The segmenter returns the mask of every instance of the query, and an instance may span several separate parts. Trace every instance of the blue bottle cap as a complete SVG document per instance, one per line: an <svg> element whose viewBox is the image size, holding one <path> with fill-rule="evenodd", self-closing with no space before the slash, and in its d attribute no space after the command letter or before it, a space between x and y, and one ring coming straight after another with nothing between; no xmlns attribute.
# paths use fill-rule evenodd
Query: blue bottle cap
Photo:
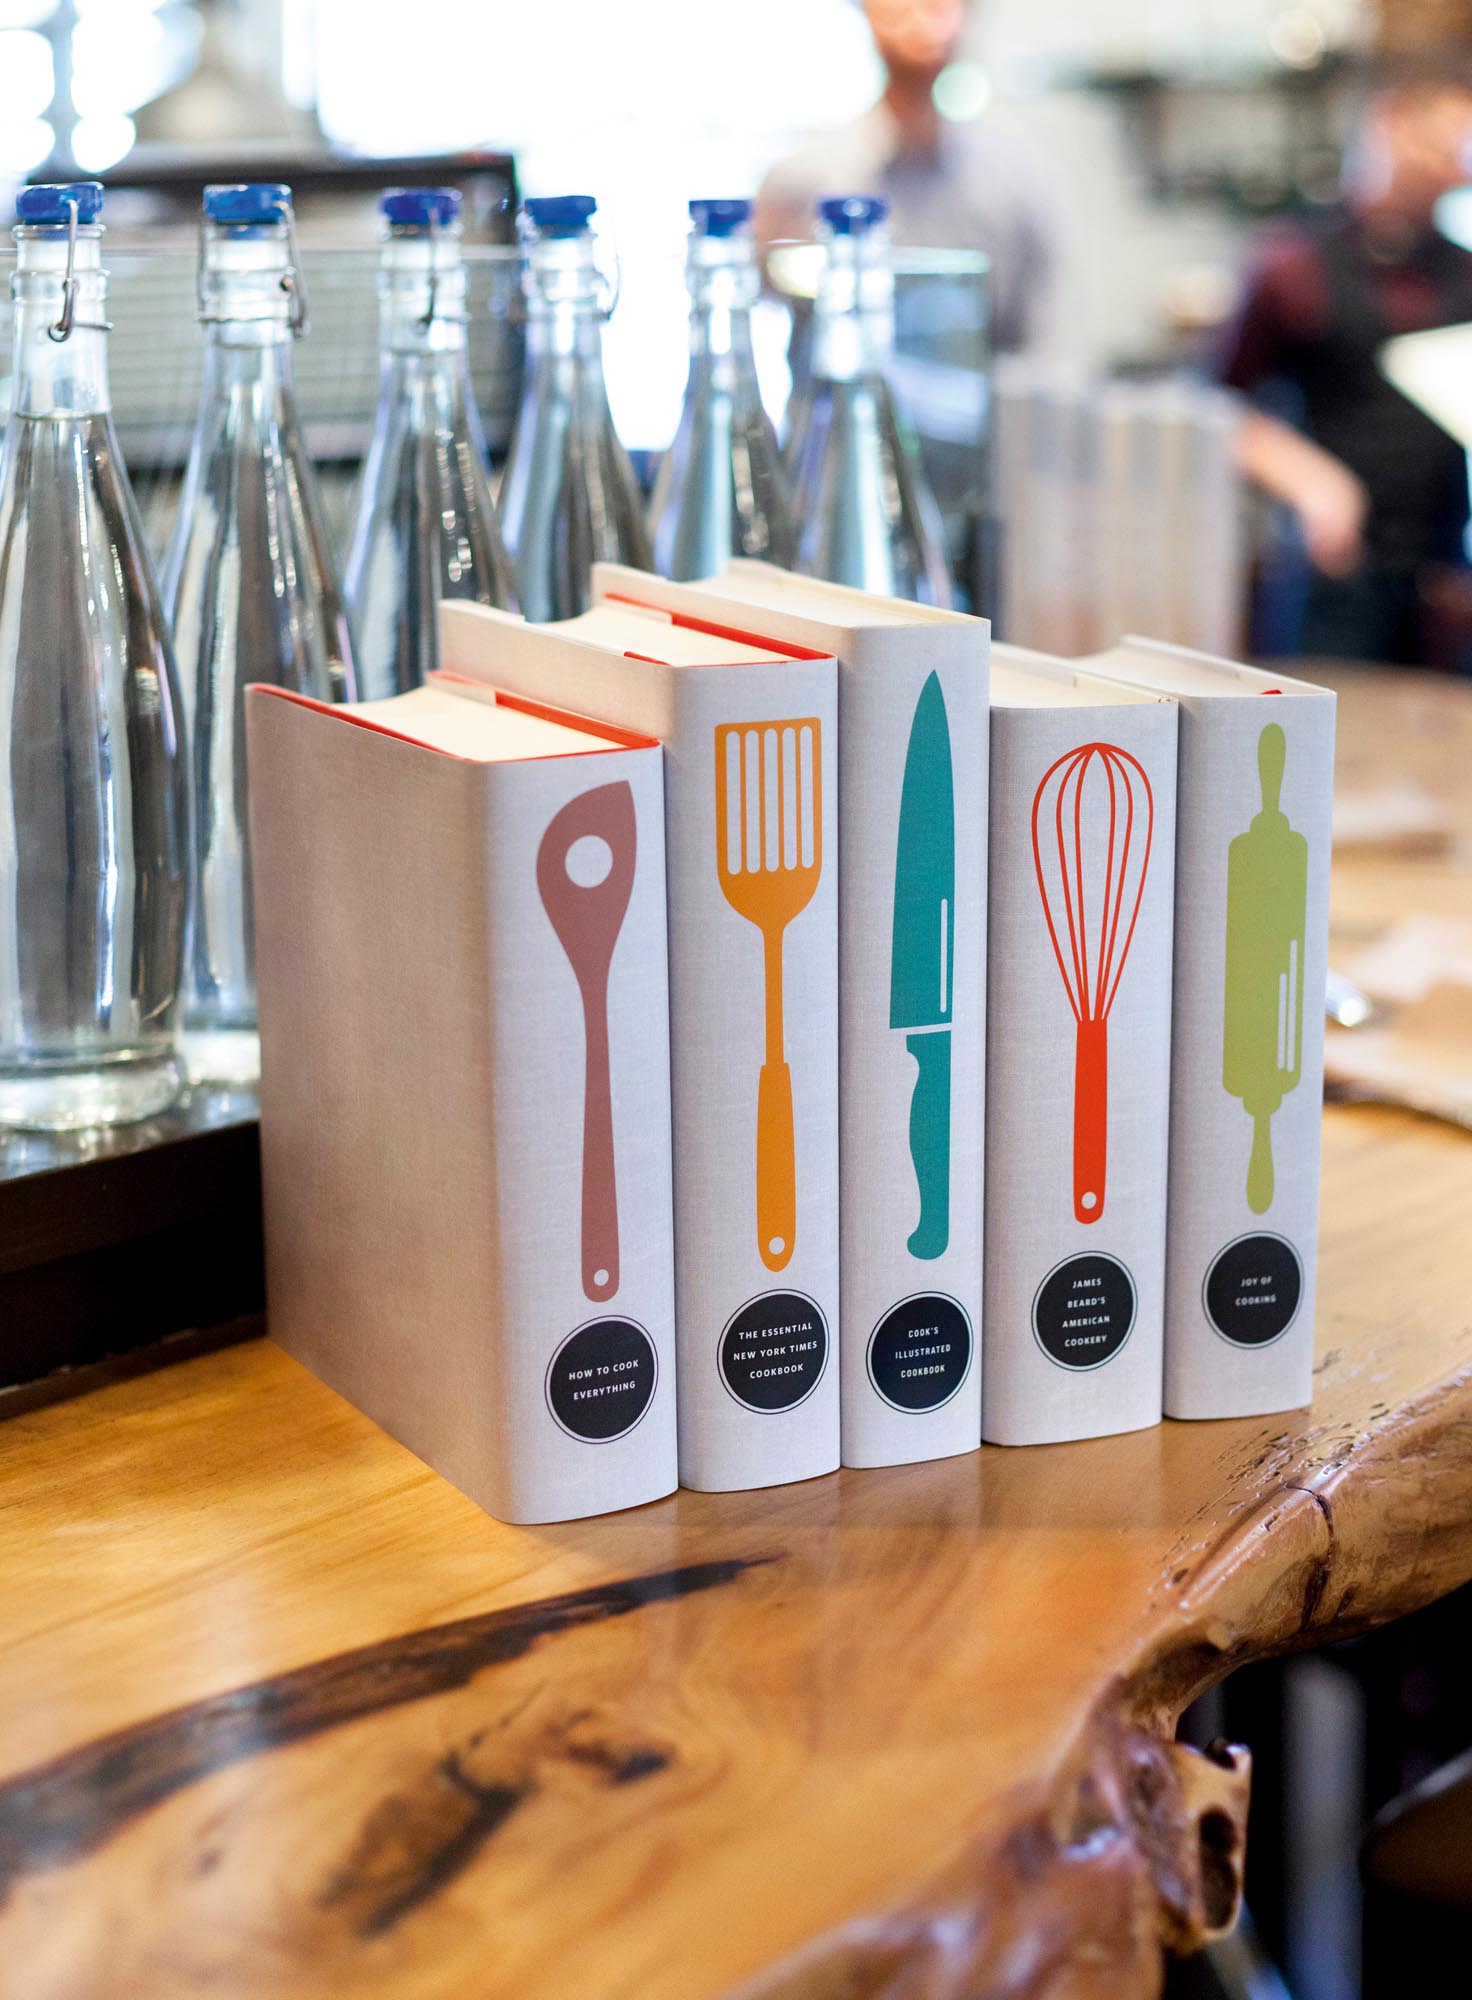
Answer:
<svg viewBox="0 0 1472 2000"><path fill-rule="evenodd" d="M68 183L27 186L18 193L16 201L16 221L29 226L69 225L74 205L78 225L94 223L102 210L104 194L103 186L94 180Z"/></svg>
<svg viewBox="0 0 1472 2000"><path fill-rule="evenodd" d="M462 205L460 190L449 187L412 187L386 190L380 198L380 210L385 219L396 227L427 229L433 225L445 227L458 221Z"/></svg>
<svg viewBox="0 0 1472 2000"><path fill-rule="evenodd" d="M585 231L597 207L596 198L586 195L566 195L553 197L529 197L524 203L525 214L540 234L547 237L569 237Z"/></svg>
<svg viewBox="0 0 1472 2000"><path fill-rule="evenodd" d="M280 223L290 216L292 201L291 188L285 184L265 183L212 184L205 187L203 195L203 212L208 219L217 223L236 226L260 226Z"/></svg>
<svg viewBox="0 0 1472 2000"><path fill-rule="evenodd" d="M850 195L822 198L817 205L818 216L837 235L859 235L885 220L889 214L890 204L888 197L876 195Z"/></svg>
<svg viewBox="0 0 1472 2000"><path fill-rule="evenodd" d="M713 238L729 237L750 221L753 205L750 200L733 198L698 198L690 200L688 207L695 234Z"/></svg>

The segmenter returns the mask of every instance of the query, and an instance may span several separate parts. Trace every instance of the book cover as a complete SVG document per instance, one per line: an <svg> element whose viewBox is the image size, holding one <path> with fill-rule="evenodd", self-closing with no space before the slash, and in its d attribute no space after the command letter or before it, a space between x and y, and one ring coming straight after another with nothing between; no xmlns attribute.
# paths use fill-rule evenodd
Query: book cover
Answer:
<svg viewBox="0 0 1472 2000"><path fill-rule="evenodd" d="M958 1454L979 1445L984 1072L988 623L795 575L764 564L737 561L721 576L684 586L604 564L594 568L594 590L607 600L637 605L693 627L745 625L772 644L795 643L838 659L840 1179L842 1454L845 1465L874 1466Z"/></svg>
<svg viewBox="0 0 1472 2000"><path fill-rule="evenodd" d="M1304 682L1159 644L1133 640L1089 662L1093 669L1174 698L1180 711L1170 1213L1167 1263L1166 1412L1174 1417L1207 1418L1265 1414L1308 1404L1312 1390L1335 711L1334 693Z"/></svg>
<svg viewBox="0 0 1472 2000"><path fill-rule="evenodd" d="M837 811L835 666L832 659L674 627L636 612L605 605L558 625L535 625L474 605L441 606L442 660L446 673L501 686L659 737L665 749L681 1483L712 1491L787 1483L833 1470L839 1462L837 1080Z"/></svg>
<svg viewBox="0 0 1472 2000"><path fill-rule="evenodd" d="M429 689L355 707L331 707L261 687L247 694L262 1047L261 1118L270 1332L286 1348L494 1515L511 1522L557 1521L628 1506L668 1493L677 1481L662 762L658 745L507 699L481 704Z"/></svg>
<svg viewBox="0 0 1472 2000"><path fill-rule="evenodd" d="M1052 1442L1145 1427L1161 1416L1171 1000L1176 714L1174 704L998 645L992 663L983 1435L1003 1444Z"/></svg>

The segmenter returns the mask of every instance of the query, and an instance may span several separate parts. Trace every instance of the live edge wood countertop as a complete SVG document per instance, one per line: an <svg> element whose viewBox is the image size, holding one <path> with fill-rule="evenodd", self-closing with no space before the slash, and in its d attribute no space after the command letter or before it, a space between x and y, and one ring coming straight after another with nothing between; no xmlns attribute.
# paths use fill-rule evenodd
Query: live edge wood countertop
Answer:
<svg viewBox="0 0 1472 2000"><path fill-rule="evenodd" d="M1232 1917L1246 1787L1242 1760L1209 1761L1170 1742L1180 1707L1239 1662L1391 1619L1472 1576L1472 1140L1383 1107L1331 1107L1326 1116L1319 1366L1311 1410L823 1479L784 1490L670 1501L590 1523L528 1531L499 1527L264 1340L15 1417L0 1429L0 1991L30 2000L711 2000L1152 1995L1165 1949L1184 1949ZM1418 682L1391 706L1414 736L1428 702L1466 729L1467 709ZM1390 726L1350 691L1348 746ZM1439 721L1427 757L1447 756Z"/></svg>

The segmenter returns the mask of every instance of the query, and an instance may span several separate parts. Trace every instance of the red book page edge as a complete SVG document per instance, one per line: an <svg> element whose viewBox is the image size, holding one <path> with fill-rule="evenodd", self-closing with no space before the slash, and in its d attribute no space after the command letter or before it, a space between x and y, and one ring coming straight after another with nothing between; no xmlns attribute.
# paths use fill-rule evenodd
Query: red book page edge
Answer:
<svg viewBox="0 0 1472 2000"><path fill-rule="evenodd" d="M564 726L595 739L586 752L570 752L565 754L603 754L620 749L659 748L659 740L643 733L626 730L520 696L441 670L436 679L494 694L496 705ZM251 683L247 691L273 696L354 726L457 761L480 763L485 760L460 757L380 722L354 713L351 705L335 705L271 684ZM497 761L545 761L538 757Z"/></svg>
<svg viewBox="0 0 1472 2000"><path fill-rule="evenodd" d="M746 645L753 645L790 659L815 661L831 658L831 654L822 650L804 647L757 632L704 619L622 593L608 591L605 601L651 612L674 626ZM629 655L640 659L644 655Z"/></svg>

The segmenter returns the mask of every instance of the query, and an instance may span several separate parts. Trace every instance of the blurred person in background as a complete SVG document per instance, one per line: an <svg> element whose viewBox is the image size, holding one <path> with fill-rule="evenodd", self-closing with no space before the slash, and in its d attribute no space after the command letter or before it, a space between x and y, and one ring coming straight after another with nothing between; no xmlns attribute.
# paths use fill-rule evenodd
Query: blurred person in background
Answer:
<svg viewBox="0 0 1472 2000"><path fill-rule="evenodd" d="M854 124L822 136L769 171L757 198L756 229L761 242L812 238L816 200L833 194L876 193L889 197L891 238L898 246L980 249L990 257L991 344L1001 352L1051 347L1060 337L1056 208L1041 164L981 119L950 123L939 114L933 97L935 82L959 53L968 0L864 0L864 10L888 79L880 100Z"/></svg>
<svg viewBox="0 0 1472 2000"><path fill-rule="evenodd" d="M1225 384L1274 406L1249 410L1238 434L1238 461L1247 476L1294 511L1311 568L1298 635L1283 635L1289 649L1313 656L1415 663L1427 656L1422 606L1430 580L1467 574L1468 473L1465 449L1382 376L1378 356L1389 337L1472 321L1472 257L1436 230L1437 201L1467 180L1472 162L1472 68L1429 64L1388 76L1366 99L1346 158L1342 201L1325 226L1274 231L1250 275L1219 371Z"/></svg>

